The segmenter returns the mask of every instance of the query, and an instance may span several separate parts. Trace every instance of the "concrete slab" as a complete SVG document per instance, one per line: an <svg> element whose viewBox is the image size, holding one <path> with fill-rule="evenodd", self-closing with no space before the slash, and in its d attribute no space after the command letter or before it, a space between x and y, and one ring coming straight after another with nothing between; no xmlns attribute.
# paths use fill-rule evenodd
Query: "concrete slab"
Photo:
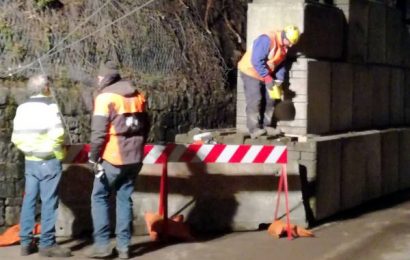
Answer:
<svg viewBox="0 0 410 260"><path fill-rule="evenodd" d="M386 130L381 133L382 149L382 195L392 193L399 190L399 135L398 131L393 129L394 130Z"/></svg>
<svg viewBox="0 0 410 260"><path fill-rule="evenodd" d="M333 6L317 4L306 4L304 12L304 34L300 42L297 47L297 49L308 57L317 58L321 58L338 59L342 58L343 52L343 45L345 41L344 36L345 24L346 24L343 12L339 9Z"/></svg>
<svg viewBox="0 0 410 260"><path fill-rule="evenodd" d="M316 207L314 210L316 219L319 220L332 215L339 211L341 207L341 156L342 148L340 139L336 139L317 142L317 155L318 161L317 161L316 184L315 182L316 190L315 196L316 198Z"/></svg>
<svg viewBox="0 0 410 260"><path fill-rule="evenodd" d="M365 200L366 180L366 176L363 172L366 166L366 162L364 154L362 153L363 141L363 137L355 136L356 137L344 138L342 140L342 148L341 171L341 209L345 210L359 205Z"/></svg>
<svg viewBox="0 0 410 260"><path fill-rule="evenodd" d="M348 33L348 60L352 62L361 63L366 63L367 59L368 37L369 11L369 2L366 0L356 0L354 1L350 1L349 13L348 22L349 20Z"/></svg>
<svg viewBox="0 0 410 260"><path fill-rule="evenodd" d="M381 151L381 133L376 133L363 136L363 146L362 150L365 156L365 168L362 170L365 171L365 176L366 182L365 187L364 200L366 201L380 197L382 194L382 169L381 162L382 158Z"/></svg>
<svg viewBox="0 0 410 260"><path fill-rule="evenodd" d="M359 130L368 129L372 126L372 111L373 107L372 103L373 101L371 97L373 96L373 88L370 82L370 78L369 71L368 67L363 65L356 65L354 68L353 93L353 112L352 124L355 130Z"/></svg>
<svg viewBox="0 0 410 260"><path fill-rule="evenodd" d="M386 51L387 47L386 38L386 12L387 8L383 3L375 2L369 2L369 9L368 32L367 59L367 63L373 63L384 64L386 61Z"/></svg>
<svg viewBox="0 0 410 260"><path fill-rule="evenodd" d="M384 66L370 66L370 75L369 82L373 88L372 103L372 126L378 128L385 127L389 127L390 101L389 72L389 68Z"/></svg>
<svg viewBox="0 0 410 260"><path fill-rule="evenodd" d="M402 38L403 32L402 34L403 25L401 11L395 8L387 8L386 11L386 63L394 65L401 65L402 47Z"/></svg>
<svg viewBox="0 0 410 260"><path fill-rule="evenodd" d="M346 63L332 63L331 68L332 72L331 73L332 77L331 82L331 109L330 132L336 132L347 131L353 129L352 125L353 111L353 65Z"/></svg>
<svg viewBox="0 0 410 260"><path fill-rule="evenodd" d="M410 162L409 158L410 150L410 130L408 129L404 129L401 131L399 131L399 189L405 189L410 187Z"/></svg>
<svg viewBox="0 0 410 260"><path fill-rule="evenodd" d="M331 95L331 64L327 62L312 62L314 61L308 63L308 95L307 120L308 118L307 127L307 132L313 134L322 134L330 132L331 109L331 105L330 101Z"/></svg>
<svg viewBox="0 0 410 260"><path fill-rule="evenodd" d="M390 74L390 81L389 85L390 89L389 90L390 96L389 125L394 126L402 126L404 123L404 104L405 100L404 99L405 95L404 94L405 75L403 69L391 69Z"/></svg>

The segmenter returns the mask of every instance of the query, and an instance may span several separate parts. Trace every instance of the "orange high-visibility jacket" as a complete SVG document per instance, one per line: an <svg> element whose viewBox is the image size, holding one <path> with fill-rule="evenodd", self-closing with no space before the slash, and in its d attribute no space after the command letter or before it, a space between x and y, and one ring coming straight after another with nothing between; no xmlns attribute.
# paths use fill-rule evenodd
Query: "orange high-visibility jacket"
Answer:
<svg viewBox="0 0 410 260"><path fill-rule="evenodd" d="M270 32L265 34L270 38L271 42L266 64L267 68L270 72L270 73L274 71L275 67L285 60L287 52L287 48L283 44L281 35L282 31L277 31L275 32ZM256 79L263 80L263 78L256 70L252 64L251 58L252 60L253 46L252 49L247 51L241 59L238 64L238 69L243 73Z"/></svg>
<svg viewBox="0 0 410 260"><path fill-rule="evenodd" d="M123 165L137 163L143 161L143 149L145 137L147 130L147 121L145 111L145 100L144 96L133 88L130 82L126 81L120 81L104 88L95 100L92 122L91 145L90 160L96 161L101 158L114 165Z"/></svg>

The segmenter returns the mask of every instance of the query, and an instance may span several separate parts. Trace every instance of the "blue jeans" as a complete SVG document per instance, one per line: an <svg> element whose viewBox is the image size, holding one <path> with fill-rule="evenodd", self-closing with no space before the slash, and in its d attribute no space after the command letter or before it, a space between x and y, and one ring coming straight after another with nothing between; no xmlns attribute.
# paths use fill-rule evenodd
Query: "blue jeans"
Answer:
<svg viewBox="0 0 410 260"><path fill-rule="evenodd" d="M120 166L115 166L105 161L103 161L102 165L105 171L105 175L100 178L95 178L94 181L91 199L93 226L94 230L93 234L95 246L100 248L108 246L110 233L109 210L109 195L114 192L116 192L116 229L115 229L117 244L117 249L121 251L127 251L130 243L131 235L132 209L132 204L131 195L134 189L135 180L142 166L142 163Z"/></svg>
<svg viewBox="0 0 410 260"><path fill-rule="evenodd" d="M57 189L61 176L62 169L60 160L54 159L49 159L51 160L37 161L25 160L25 193L20 218L20 237L22 246L27 246L32 242L33 236L33 230L35 222L35 212L37 197L39 193L41 200L41 225L40 248L48 247L55 244L55 228L56 216L58 205L58 193Z"/></svg>

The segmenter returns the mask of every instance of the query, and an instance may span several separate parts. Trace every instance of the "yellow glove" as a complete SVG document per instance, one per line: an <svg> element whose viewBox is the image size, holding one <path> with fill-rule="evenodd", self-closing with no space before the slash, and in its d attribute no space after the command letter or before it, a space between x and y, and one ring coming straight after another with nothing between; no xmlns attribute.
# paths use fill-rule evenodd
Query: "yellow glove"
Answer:
<svg viewBox="0 0 410 260"><path fill-rule="evenodd" d="M283 90L282 92L282 86L278 84L275 84L271 89L267 89L268 93L270 98L274 100L281 99L282 94Z"/></svg>

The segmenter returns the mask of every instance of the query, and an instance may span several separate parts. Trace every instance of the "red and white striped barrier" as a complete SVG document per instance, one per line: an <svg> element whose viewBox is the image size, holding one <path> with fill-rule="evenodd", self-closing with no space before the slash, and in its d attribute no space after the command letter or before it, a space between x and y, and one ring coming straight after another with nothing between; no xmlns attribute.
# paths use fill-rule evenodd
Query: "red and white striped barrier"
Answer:
<svg viewBox="0 0 410 260"><path fill-rule="evenodd" d="M147 144L144 148L144 155L143 164L163 164L167 158L167 162L175 162L196 163L200 162L207 163L272 163L283 164L287 163L287 151L286 146L260 145L234 145L216 144L212 145L206 144L191 144L187 145L177 144L157 145ZM90 148L88 144L83 145L73 145L68 147L65 163L86 163L88 160L88 155Z"/></svg>
<svg viewBox="0 0 410 260"><path fill-rule="evenodd" d="M194 163L198 162L209 163L278 163L280 164L287 163L287 151L286 146L275 146L253 145L234 145L216 144L212 145L206 144L195 144L185 145L169 144L165 146L157 145L145 145L143 164L153 164L164 163L166 157L168 162L179 162Z"/></svg>
<svg viewBox="0 0 410 260"><path fill-rule="evenodd" d="M280 200L280 193L284 188L285 196L288 240L292 239L291 233L288 202L288 186L286 169L287 157L287 150L286 146L260 145L234 145L216 144L212 145L208 144L191 144L187 145L177 144L157 145L147 144L144 148L144 155L143 164L162 164L163 168L160 185L159 212L166 220L167 216L168 177L167 168L167 162L196 163L229 163L242 164L251 163L280 164L282 165L277 196L277 201L274 218L276 221ZM90 146L86 144L84 145L75 145L67 147L68 152L64 163L86 163L88 160L88 154L90 150Z"/></svg>

